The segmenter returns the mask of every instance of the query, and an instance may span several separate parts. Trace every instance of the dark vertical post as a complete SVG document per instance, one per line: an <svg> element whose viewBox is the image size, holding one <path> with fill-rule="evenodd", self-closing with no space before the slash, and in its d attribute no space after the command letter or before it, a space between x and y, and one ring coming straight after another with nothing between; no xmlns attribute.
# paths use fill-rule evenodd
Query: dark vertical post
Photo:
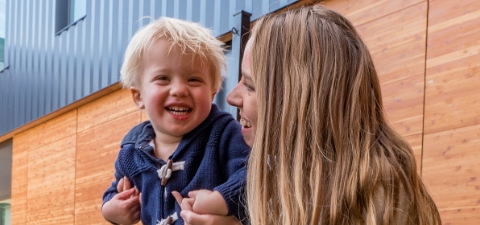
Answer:
<svg viewBox="0 0 480 225"><path fill-rule="evenodd" d="M248 32L250 31L250 22L251 14L245 11L241 10L233 15L234 19L234 26L232 29L232 57L238 60L232 67L232 72L238 74L238 82L241 77L241 64L243 57L243 53L247 42L249 38ZM237 119L239 119L238 108L237 110Z"/></svg>

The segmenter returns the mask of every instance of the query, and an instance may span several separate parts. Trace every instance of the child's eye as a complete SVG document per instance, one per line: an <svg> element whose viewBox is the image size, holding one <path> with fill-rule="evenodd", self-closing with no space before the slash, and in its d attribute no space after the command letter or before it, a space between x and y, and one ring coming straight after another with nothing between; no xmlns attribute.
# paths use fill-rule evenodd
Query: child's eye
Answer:
<svg viewBox="0 0 480 225"><path fill-rule="evenodd" d="M155 78L157 79L155 80L163 81L167 81L170 79L166 76L159 76Z"/></svg>
<svg viewBox="0 0 480 225"><path fill-rule="evenodd" d="M202 82L202 80L198 78L194 77L191 78L190 77L188 81L191 82Z"/></svg>

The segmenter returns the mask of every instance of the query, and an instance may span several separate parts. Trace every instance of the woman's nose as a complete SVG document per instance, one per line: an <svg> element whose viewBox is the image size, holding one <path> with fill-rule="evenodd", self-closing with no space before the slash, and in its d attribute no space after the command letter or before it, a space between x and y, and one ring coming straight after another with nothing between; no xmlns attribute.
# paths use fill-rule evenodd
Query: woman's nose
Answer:
<svg viewBox="0 0 480 225"><path fill-rule="evenodd" d="M239 85L241 84L237 84L233 90L227 95L226 99L227 103L233 106L237 107L241 107L242 105L242 101L241 94L239 89Z"/></svg>

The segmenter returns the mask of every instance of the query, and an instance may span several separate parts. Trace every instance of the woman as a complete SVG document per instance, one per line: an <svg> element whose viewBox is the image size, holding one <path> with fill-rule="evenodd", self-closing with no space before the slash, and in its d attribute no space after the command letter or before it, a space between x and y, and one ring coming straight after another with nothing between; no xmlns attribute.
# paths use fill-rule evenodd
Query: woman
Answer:
<svg viewBox="0 0 480 225"><path fill-rule="evenodd" d="M384 115L379 81L369 52L352 25L343 16L319 6L303 8L264 18L256 23L252 36L250 48L246 58L252 62L250 75L253 84L242 78L239 85L246 84L249 90L254 90L257 103L256 110L248 109L241 96L248 100L253 93L241 94L235 89L229 96L229 103L240 108L243 120L252 118L250 131L255 131L248 172L247 203L252 224L440 224L440 218L436 207L416 172L415 160L410 146L388 124ZM243 116L247 110L259 112L257 118Z"/></svg>
<svg viewBox="0 0 480 225"><path fill-rule="evenodd" d="M263 18L256 22L244 56L241 81L227 98L228 103L239 108L245 141L252 146L247 178L247 203L251 224L441 224L439 212L416 172L415 160L410 146L387 122L384 114L380 86L375 68L367 48L349 21L337 13L319 6L291 10ZM198 215L184 209L182 216L188 224L225 224L233 218L207 215Z"/></svg>

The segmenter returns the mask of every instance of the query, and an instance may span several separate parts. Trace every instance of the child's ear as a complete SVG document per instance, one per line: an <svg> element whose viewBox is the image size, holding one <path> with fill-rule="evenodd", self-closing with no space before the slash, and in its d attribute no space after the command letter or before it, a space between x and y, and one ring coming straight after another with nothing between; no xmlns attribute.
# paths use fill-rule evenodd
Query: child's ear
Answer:
<svg viewBox="0 0 480 225"><path fill-rule="evenodd" d="M133 99L135 103L139 109L144 109L144 105L141 94L138 88L131 85L130 90L132 94Z"/></svg>

